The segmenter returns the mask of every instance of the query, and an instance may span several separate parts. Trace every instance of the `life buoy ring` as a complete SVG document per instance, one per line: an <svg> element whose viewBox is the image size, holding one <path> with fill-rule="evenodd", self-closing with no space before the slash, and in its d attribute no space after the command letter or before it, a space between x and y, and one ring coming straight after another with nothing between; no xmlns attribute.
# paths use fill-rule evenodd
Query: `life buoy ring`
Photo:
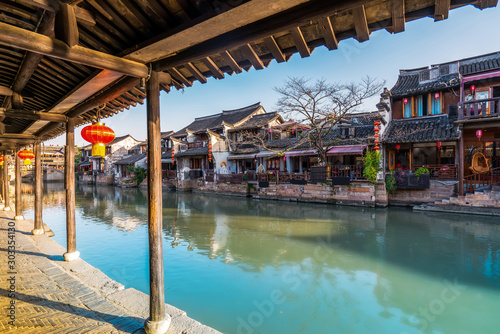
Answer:
<svg viewBox="0 0 500 334"><path fill-rule="evenodd" d="M226 167L227 165L225 161L222 161L221 163L221 167Z"/></svg>

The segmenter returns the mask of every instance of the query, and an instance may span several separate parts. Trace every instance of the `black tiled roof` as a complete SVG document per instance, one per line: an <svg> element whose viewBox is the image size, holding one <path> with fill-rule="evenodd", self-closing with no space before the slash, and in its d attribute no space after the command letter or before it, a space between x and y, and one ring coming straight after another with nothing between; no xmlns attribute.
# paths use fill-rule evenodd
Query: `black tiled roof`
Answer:
<svg viewBox="0 0 500 334"><path fill-rule="evenodd" d="M343 120L342 123L349 123L355 125L373 125L373 123L381 118L381 116L377 110L373 112L353 113L343 116Z"/></svg>
<svg viewBox="0 0 500 334"><path fill-rule="evenodd" d="M419 74L424 71L430 69L427 67L408 70L401 70L397 82L391 90L392 97L399 97L441 90L446 88L459 86L459 73L441 75L434 80L430 81L419 82ZM443 65L459 63L458 71L462 75L466 75L498 69L500 69L500 51L492 53L468 58L445 63L432 65L432 69Z"/></svg>
<svg viewBox="0 0 500 334"><path fill-rule="evenodd" d="M384 133L381 139L381 143L404 143L427 142L439 141L456 140L460 138L460 133L457 127L449 120L447 115L435 115L437 116L432 116L395 120L391 121L388 128Z"/></svg>
<svg viewBox="0 0 500 334"><path fill-rule="evenodd" d="M349 136L349 127L337 127L333 129L325 138L325 142L333 141L332 145L335 146L356 145L373 143L374 137L374 127L373 123L365 125L359 126L354 126L354 135L351 139Z"/></svg>
<svg viewBox="0 0 500 334"><path fill-rule="evenodd" d="M258 128L266 126L275 118L279 116L276 112L273 112L269 113L256 115L251 118L241 125L241 126L233 128L229 130L231 132Z"/></svg>
<svg viewBox="0 0 500 334"><path fill-rule="evenodd" d="M129 156L123 159L116 162L115 163L115 164L120 165L129 165L133 164L138 161L146 157L146 154L144 153L142 154L138 154Z"/></svg>
<svg viewBox="0 0 500 334"><path fill-rule="evenodd" d="M191 156L195 156L208 155L208 147L202 147L204 148L199 148L191 149L176 153L175 156L176 157Z"/></svg>
<svg viewBox="0 0 500 334"><path fill-rule="evenodd" d="M162 152L161 159L171 159L171 149L168 150L164 152Z"/></svg>
<svg viewBox="0 0 500 334"><path fill-rule="evenodd" d="M213 130L222 129L222 123L225 122L230 124L234 124L239 122L249 116L257 110L261 106L260 102L255 104L245 107L239 109L229 110L223 110L222 113L212 115L203 117L195 118L195 121L190 124L189 125L173 134L172 137L182 137L187 135L186 129L193 132L203 132L208 129Z"/></svg>

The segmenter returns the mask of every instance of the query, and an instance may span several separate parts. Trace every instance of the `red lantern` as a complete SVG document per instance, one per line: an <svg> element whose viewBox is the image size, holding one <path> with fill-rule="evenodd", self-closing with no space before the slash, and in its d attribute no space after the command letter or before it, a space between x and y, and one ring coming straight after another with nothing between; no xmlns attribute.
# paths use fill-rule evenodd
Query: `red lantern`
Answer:
<svg viewBox="0 0 500 334"><path fill-rule="evenodd" d="M375 133L377 133L381 130L377 127L374 128Z"/></svg>
<svg viewBox="0 0 500 334"><path fill-rule="evenodd" d="M380 122L374 122L374 126L377 127L380 125Z"/></svg>
<svg viewBox="0 0 500 334"><path fill-rule="evenodd" d="M212 159L212 145L210 141L208 144L208 159L210 163Z"/></svg>
<svg viewBox="0 0 500 334"><path fill-rule="evenodd" d="M434 96L435 99L437 99L441 96L440 95L439 93L435 93Z"/></svg>
<svg viewBox="0 0 500 334"><path fill-rule="evenodd" d="M283 156L283 161L286 161L286 156Z"/></svg>
<svg viewBox="0 0 500 334"><path fill-rule="evenodd" d="M380 149L379 146L375 146L374 149L377 151Z"/></svg>
<svg viewBox="0 0 500 334"><path fill-rule="evenodd" d="M470 89L473 93L476 89L476 86L475 85L471 85Z"/></svg>
<svg viewBox="0 0 500 334"><path fill-rule="evenodd" d="M478 139L480 141L483 134L482 130L477 130L476 132L476 136Z"/></svg>
<svg viewBox="0 0 500 334"><path fill-rule="evenodd" d="M171 158L172 164L175 164L175 160L174 158L175 152L173 147L171 150Z"/></svg>
<svg viewBox="0 0 500 334"><path fill-rule="evenodd" d="M24 165L31 165L31 159L35 158L35 156L32 151L28 150L23 150L18 153L18 157L23 160L24 160Z"/></svg>
<svg viewBox="0 0 500 334"><path fill-rule="evenodd" d="M408 99L406 98L404 98L403 101L404 104L407 104L408 103Z"/></svg>
<svg viewBox="0 0 500 334"><path fill-rule="evenodd" d="M379 140L375 139L377 140L374 140L374 143L377 144L379 143Z"/></svg>
<svg viewBox="0 0 500 334"><path fill-rule="evenodd" d="M375 138L379 138L380 136L378 133L374 135Z"/></svg>
<svg viewBox="0 0 500 334"><path fill-rule="evenodd" d="M88 126L82 129L81 134L82 138L87 141L93 144L92 147L92 156L105 156L105 145L111 142L115 139L115 135L114 131L110 128L105 126L104 123L98 122Z"/></svg>
<svg viewBox="0 0 500 334"><path fill-rule="evenodd" d="M401 145L400 144L396 144L397 153L398 152L399 152Z"/></svg>
<svg viewBox="0 0 500 334"><path fill-rule="evenodd" d="M4 161L4 157L2 154L0 157L0 166L3 166Z"/></svg>
<svg viewBox="0 0 500 334"><path fill-rule="evenodd" d="M442 142L441 141L437 141L436 144L438 151L439 152L441 148L442 144Z"/></svg>

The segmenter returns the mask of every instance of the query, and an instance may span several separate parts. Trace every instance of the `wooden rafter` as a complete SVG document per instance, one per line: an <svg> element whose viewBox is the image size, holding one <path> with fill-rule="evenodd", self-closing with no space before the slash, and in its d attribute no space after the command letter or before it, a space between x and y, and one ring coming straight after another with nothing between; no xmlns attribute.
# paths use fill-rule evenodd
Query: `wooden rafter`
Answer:
<svg viewBox="0 0 500 334"><path fill-rule="evenodd" d="M292 37L301 57L303 58L308 57L311 55L311 51L307 44L301 31L299 27L296 27L290 30Z"/></svg>
<svg viewBox="0 0 500 334"><path fill-rule="evenodd" d="M448 16L450 8L450 0L436 0L435 5L434 21L438 21L443 20L448 18Z"/></svg>
<svg viewBox="0 0 500 334"><path fill-rule="evenodd" d="M286 58L282 52L274 37L273 36L269 36L263 39L267 47L271 53L278 63L285 62Z"/></svg>
<svg viewBox="0 0 500 334"><path fill-rule="evenodd" d="M263 63L250 44L245 44L247 45L242 46L242 50L245 55L249 60L252 65L253 65L255 69L259 70L264 69L264 65Z"/></svg>
<svg viewBox="0 0 500 334"><path fill-rule="evenodd" d="M222 79L224 78L224 74L220 69L213 61L210 57L207 57L200 60L209 68L209 69L214 77L218 79Z"/></svg>
<svg viewBox="0 0 500 334"><path fill-rule="evenodd" d="M79 43L79 35L76 17L75 14L74 7L68 4L62 3L60 5L60 10L57 12L55 24L55 32L56 38L66 43L69 47L73 47Z"/></svg>
<svg viewBox="0 0 500 334"><path fill-rule="evenodd" d="M93 67L104 69L108 69L135 77L148 77L148 69L146 65L133 61L79 46L68 47L65 43L47 36L29 31L0 22L0 44L12 47L69 61Z"/></svg>
<svg viewBox="0 0 500 334"><path fill-rule="evenodd" d="M395 33L403 32L405 29L405 5L404 0L392 0L392 32Z"/></svg>
<svg viewBox="0 0 500 334"><path fill-rule="evenodd" d="M357 36L357 38L356 38L359 42L363 42L369 39L370 32L369 31L364 4L353 9L354 23L354 24Z"/></svg>
<svg viewBox="0 0 500 334"><path fill-rule="evenodd" d="M90 11L87 10L80 7L77 7L75 3L70 4L74 6L74 9L76 18L79 23L89 26L94 26L96 23L94 14ZM25 3L28 5L36 7L51 12L55 12L59 10L59 6L58 1L52 0L22 0L21 3Z"/></svg>
<svg viewBox="0 0 500 334"><path fill-rule="evenodd" d="M223 59L233 71L237 73L241 73L242 72L242 68L240 66L235 60L232 56L228 51L223 51L225 52L220 53L220 55Z"/></svg>
<svg viewBox="0 0 500 334"><path fill-rule="evenodd" d="M202 83L207 83L207 78L190 62L185 65L187 69L191 72L196 79Z"/></svg>
<svg viewBox="0 0 500 334"><path fill-rule="evenodd" d="M333 50L338 48L338 42L331 22L330 17L325 17L320 19L317 21L322 32L323 38L324 38L326 47L330 50Z"/></svg>
<svg viewBox="0 0 500 334"><path fill-rule="evenodd" d="M168 71L176 80L180 82L184 85L188 87L191 87L193 83L193 82L185 77L180 71L175 68L171 68L173 69L169 69Z"/></svg>

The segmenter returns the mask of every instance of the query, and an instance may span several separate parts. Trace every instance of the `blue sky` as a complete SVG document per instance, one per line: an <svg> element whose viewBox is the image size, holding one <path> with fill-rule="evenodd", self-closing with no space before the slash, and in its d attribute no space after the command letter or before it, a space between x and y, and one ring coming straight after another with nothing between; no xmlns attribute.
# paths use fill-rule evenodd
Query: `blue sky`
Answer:
<svg viewBox="0 0 500 334"><path fill-rule="evenodd" d="M282 85L287 76L299 76L315 80L323 77L332 82L344 82L357 81L365 75L386 80L386 86L390 89L396 81L400 69L415 68L492 52L500 51L500 7L486 9L482 11L471 5L450 11L448 20L437 22L430 18L426 18L406 23L404 32L393 35L384 30L371 33L369 42L359 43L353 39L341 41L338 50L329 51L324 47L316 48L310 57L302 59L297 53L288 62L279 64L273 61L268 68L258 71L254 69L218 80L209 77L207 85L195 82L193 86L182 91L172 90L169 94L161 92L161 131L178 130L189 124L197 117L213 114L226 110L243 107L260 101L268 112L274 111L278 96L272 88ZM138 140L146 140L146 112L144 104L118 114L103 121L119 136L130 134ZM366 102L362 109L367 111L374 110L379 98L375 97ZM77 145L87 144L80 136L81 128L77 128L75 139ZM64 144L65 137L61 136L45 144Z"/></svg>

